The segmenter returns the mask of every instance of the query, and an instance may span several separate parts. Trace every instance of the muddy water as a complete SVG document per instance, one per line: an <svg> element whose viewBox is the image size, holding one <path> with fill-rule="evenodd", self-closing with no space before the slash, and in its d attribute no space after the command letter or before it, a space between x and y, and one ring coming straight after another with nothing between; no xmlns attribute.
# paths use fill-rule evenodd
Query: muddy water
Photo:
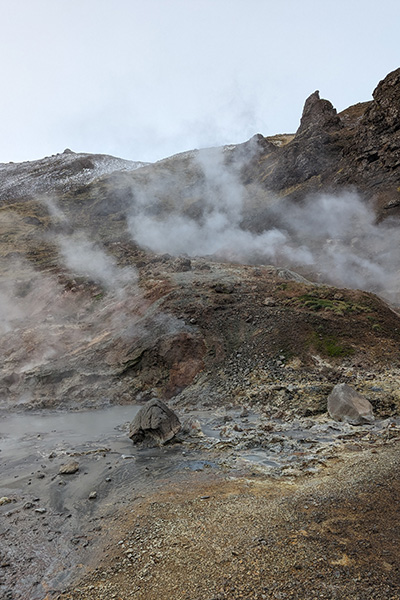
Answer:
<svg viewBox="0 0 400 600"><path fill-rule="evenodd" d="M128 424L137 412L138 406L110 408L87 412L49 412L3 415L0 422L0 454L1 468L0 497L9 499L0 506L0 597L31 600L42 599L49 592L62 590L71 579L79 575L79 564L85 562L101 532L103 519L112 518L118 509L133 501L150 488L154 489L175 470L186 468L196 468L197 456L183 456L180 444L171 447L136 450L128 437ZM60 466L72 461L79 462L79 469L75 474L59 475Z"/></svg>
<svg viewBox="0 0 400 600"><path fill-rule="evenodd" d="M116 443L126 437L120 435L121 424L132 419L138 410L137 406L123 407L118 406L100 410L83 412L46 412L34 413L30 412L7 415L3 414L0 424L0 446L2 453L2 458L7 457L12 458L16 451L21 458L26 454L27 449L34 450L40 455L44 455L53 450L63 452L73 444L102 442L105 438Z"/></svg>

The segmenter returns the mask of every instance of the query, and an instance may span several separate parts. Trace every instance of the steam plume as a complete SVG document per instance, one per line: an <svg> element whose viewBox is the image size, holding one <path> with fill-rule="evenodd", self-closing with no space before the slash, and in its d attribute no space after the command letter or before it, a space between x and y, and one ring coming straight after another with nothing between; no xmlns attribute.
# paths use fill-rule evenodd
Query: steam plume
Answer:
<svg viewBox="0 0 400 600"><path fill-rule="evenodd" d="M377 292L395 302L400 294L399 257L396 250L399 246L400 232L396 221L390 220L377 224L374 210L356 193L345 192L339 195L326 194L311 198L301 205L284 201L259 188L243 185L241 175L242 157L230 161L221 149L212 149L193 153L192 167L197 173L196 184L185 189L181 181L163 179L164 189L160 188L160 180L149 181L135 196L139 198L128 220L131 235L138 244L156 252L176 255L203 256L212 255L218 259L249 263L269 263L302 270L327 283ZM253 222L245 221L251 207L258 203L263 206L262 219L264 226L261 231L256 215Z"/></svg>

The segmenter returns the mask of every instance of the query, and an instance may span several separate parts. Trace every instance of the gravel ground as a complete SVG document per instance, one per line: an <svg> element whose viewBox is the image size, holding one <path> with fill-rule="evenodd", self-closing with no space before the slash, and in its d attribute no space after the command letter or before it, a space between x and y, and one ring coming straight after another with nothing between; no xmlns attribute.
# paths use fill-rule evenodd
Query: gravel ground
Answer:
<svg viewBox="0 0 400 600"><path fill-rule="evenodd" d="M103 544L92 557L92 563L85 577L77 586L59 596L59 600L101 600L118 599L157 600L170 597L176 600L301 599L334 598L368 600L373 599L400 600L400 572L399 555L400 443L394 440L385 447L360 450L350 447L333 460L318 474L286 479L273 479L253 475L225 478L201 472L189 474L185 481L165 485L163 491L135 501L106 525Z"/></svg>

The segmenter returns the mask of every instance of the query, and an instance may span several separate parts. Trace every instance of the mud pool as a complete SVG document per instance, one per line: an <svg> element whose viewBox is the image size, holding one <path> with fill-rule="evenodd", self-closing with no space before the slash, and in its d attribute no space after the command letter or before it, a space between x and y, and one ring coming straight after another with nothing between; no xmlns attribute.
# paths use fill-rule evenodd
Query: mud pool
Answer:
<svg viewBox="0 0 400 600"><path fill-rule="evenodd" d="M175 474L217 467L216 463L205 458L195 449L184 451L181 443L162 448L136 449L128 437L128 427L139 406L115 407L83 412L54 412L46 411L11 414L3 413L0 422L0 459L1 463L0 502L0 598L35 600L60 591L73 579L79 575L80 565L87 563L97 539L101 536L103 520L111 518L120 509L154 490ZM72 461L78 462L79 468L76 473L63 475L59 473L61 467Z"/></svg>
<svg viewBox="0 0 400 600"><path fill-rule="evenodd" d="M172 444L159 448L139 449L134 447L128 437L128 426L139 406L115 406L86 412L28 412L2 415L0 423L0 459L1 463L0 502L0 597L10 600L40 600L57 594L82 573L83 566L94 560L99 540L119 510L135 510L135 502L174 479L199 471L205 476L258 476L287 477L314 472L323 467L325 461L342 447L358 449L399 434L399 423L393 419L361 427L335 423L325 417L287 422L280 420L273 421L255 413L244 413L237 409L219 409L178 415L196 422L198 426ZM78 462L78 470L72 474L59 474L60 468L71 461Z"/></svg>

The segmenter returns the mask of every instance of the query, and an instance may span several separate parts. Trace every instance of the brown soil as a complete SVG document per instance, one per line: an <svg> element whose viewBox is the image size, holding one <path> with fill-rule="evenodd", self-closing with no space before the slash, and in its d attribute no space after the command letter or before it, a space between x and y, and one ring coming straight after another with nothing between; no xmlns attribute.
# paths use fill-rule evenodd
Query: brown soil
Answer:
<svg viewBox="0 0 400 600"><path fill-rule="evenodd" d="M180 600L214 600L302 598L378 599L393 600L400 598L400 574L398 556L400 537L399 514L400 484L400 447L397 440L384 447L357 452L351 445L344 454L330 462L322 474L287 480L260 479L252 475L228 480L217 480L196 473L183 483L166 485L164 491L132 502L128 510L109 523L107 541L94 558L91 570L78 586L59 596L59 600L100 600L117 599L158 600L165 597Z"/></svg>

